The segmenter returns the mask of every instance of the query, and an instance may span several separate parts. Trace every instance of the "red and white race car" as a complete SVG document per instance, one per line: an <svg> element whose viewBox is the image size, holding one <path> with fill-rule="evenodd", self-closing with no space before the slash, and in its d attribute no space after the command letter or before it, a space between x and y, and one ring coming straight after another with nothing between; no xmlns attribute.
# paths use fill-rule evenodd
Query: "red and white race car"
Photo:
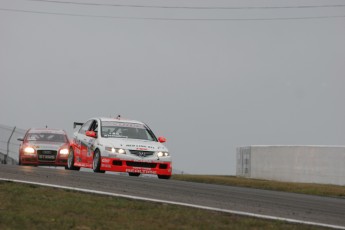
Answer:
<svg viewBox="0 0 345 230"><path fill-rule="evenodd" d="M67 162L70 145L69 140L65 131L56 129L29 129L25 134L24 138L18 138L18 140L22 142L19 149L19 165L36 165L63 166L67 166Z"/></svg>
<svg viewBox="0 0 345 230"><path fill-rule="evenodd" d="M100 172L102 173L106 171L125 172L132 176L138 176L141 174L155 174L161 179L170 179L172 172L172 168L171 157L167 148L162 144L167 140L163 137L157 138L148 126L142 122L131 120L126 120L119 118L93 118L84 123L74 123L74 127L81 125L80 129L75 132L69 153L67 169L78 170L82 167L87 168L92 168L94 172Z"/></svg>

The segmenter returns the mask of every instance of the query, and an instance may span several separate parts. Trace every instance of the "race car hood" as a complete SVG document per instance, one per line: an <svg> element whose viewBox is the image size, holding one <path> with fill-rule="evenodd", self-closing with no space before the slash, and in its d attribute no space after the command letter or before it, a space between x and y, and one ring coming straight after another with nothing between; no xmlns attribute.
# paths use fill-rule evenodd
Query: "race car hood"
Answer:
<svg viewBox="0 0 345 230"><path fill-rule="evenodd" d="M117 138L107 138L102 140L102 145L117 148L121 148L133 150L158 151L168 151L168 149L162 144L158 142L153 141L141 140L137 139Z"/></svg>
<svg viewBox="0 0 345 230"><path fill-rule="evenodd" d="M62 146L66 145L66 143L54 142L45 142L33 141L27 144L30 146L32 146L37 150L57 150L61 148Z"/></svg>

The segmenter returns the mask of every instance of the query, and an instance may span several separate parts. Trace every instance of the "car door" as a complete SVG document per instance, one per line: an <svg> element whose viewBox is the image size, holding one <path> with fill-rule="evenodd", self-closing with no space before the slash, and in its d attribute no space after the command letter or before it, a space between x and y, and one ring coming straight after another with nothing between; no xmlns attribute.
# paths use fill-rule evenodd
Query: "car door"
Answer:
<svg viewBox="0 0 345 230"><path fill-rule="evenodd" d="M76 139L77 139L76 143L77 151L75 151L76 159L77 162L84 163L85 165L87 158L87 149L88 151L87 144L87 140L86 131L88 131L93 120L89 120L81 127L77 134Z"/></svg>
<svg viewBox="0 0 345 230"><path fill-rule="evenodd" d="M85 135L86 136L85 140L87 148L86 152L85 161L87 164L91 164L91 166L93 162L94 144L97 138L87 136ZM95 120L93 120L90 126L88 131L94 131L97 135L98 131L98 122Z"/></svg>

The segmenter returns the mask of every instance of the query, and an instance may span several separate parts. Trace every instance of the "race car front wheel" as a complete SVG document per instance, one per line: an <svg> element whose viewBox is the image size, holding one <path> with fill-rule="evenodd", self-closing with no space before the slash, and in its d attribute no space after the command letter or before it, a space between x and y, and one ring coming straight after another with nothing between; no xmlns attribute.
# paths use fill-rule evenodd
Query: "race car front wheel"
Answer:
<svg viewBox="0 0 345 230"><path fill-rule="evenodd" d="M101 162L101 157L100 152L97 148L94 153L93 164L93 171L97 173L102 173L106 172L104 170L100 170Z"/></svg>
<svg viewBox="0 0 345 230"><path fill-rule="evenodd" d="M73 148L70 148L69 154L68 156L67 167L66 165L65 169L74 170L80 170L80 167L78 167L74 166L74 153Z"/></svg>

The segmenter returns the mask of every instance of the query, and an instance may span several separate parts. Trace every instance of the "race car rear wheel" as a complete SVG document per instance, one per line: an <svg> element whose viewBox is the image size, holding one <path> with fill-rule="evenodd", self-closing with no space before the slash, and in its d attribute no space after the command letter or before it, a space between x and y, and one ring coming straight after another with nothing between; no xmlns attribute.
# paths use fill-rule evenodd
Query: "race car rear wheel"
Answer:
<svg viewBox="0 0 345 230"><path fill-rule="evenodd" d="M94 153L93 164L93 171L97 173L102 173L106 172L104 170L100 170L101 162L101 157L100 152L97 148Z"/></svg>
<svg viewBox="0 0 345 230"><path fill-rule="evenodd" d="M171 176L165 175L157 175L159 179L170 179Z"/></svg>
<svg viewBox="0 0 345 230"><path fill-rule="evenodd" d="M129 172L129 176L136 176L136 177L140 176L140 173L133 173Z"/></svg>
<svg viewBox="0 0 345 230"><path fill-rule="evenodd" d="M78 167L74 166L74 153L73 148L70 148L69 154L68 156L67 167L66 165L65 169L74 170L80 170L80 167Z"/></svg>

